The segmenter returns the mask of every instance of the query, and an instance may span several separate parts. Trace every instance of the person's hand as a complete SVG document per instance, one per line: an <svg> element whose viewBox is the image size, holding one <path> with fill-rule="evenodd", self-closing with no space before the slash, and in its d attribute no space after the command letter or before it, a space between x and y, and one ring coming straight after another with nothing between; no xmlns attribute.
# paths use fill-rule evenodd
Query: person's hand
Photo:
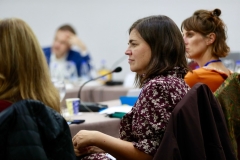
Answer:
<svg viewBox="0 0 240 160"><path fill-rule="evenodd" d="M100 148L99 148L95 146L91 146L87 147L89 153L104 153L105 151Z"/></svg>
<svg viewBox="0 0 240 160"><path fill-rule="evenodd" d="M79 149L74 147L74 151L76 156L80 156L84 155L89 154L87 146L86 148Z"/></svg>
<svg viewBox="0 0 240 160"><path fill-rule="evenodd" d="M69 44L71 45L75 45L79 47L82 52L86 52L87 49L85 45L82 41L83 40L81 40L75 35L69 32Z"/></svg>
<svg viewBox="0 0 240 160"><path fill-rule="evenodd" d="M82 130L78 132L72 139L74 147L75 148L79 149L80 150L81 150L89 146L92 146L92 143L91 143L93 140L94 139L94 135L95 131L92 131Z"/></svg>
<svg viewBox="0 0 240 160"><path fill-rule="evenodd" d="M76 156L80 156L93 153L105 153L105 151L95 146L90 146L83 149L80 149L74 148L74 151Z"/></svg>

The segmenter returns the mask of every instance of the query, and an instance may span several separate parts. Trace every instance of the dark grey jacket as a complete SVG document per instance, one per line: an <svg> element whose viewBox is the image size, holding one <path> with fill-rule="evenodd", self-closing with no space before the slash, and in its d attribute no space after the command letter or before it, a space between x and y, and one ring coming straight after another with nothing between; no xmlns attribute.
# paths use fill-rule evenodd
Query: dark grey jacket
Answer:
<svg viewBox="0 0 240 160"><path fill-rule="evenodd" d="M13 104L9 107L0 113L0 159L7 160L21 160L45 160L49 159L54 160L70 160L75 159L75 156L73 148L72 140L70 132L69 127L64 118L58 113L52 109L46 106L39 101L31 100L23 100Z"/></svg>
<svg viewBox="0 0 240 160"><path fill-rule="evenodd" d="M173 111L165 132L161 143L156 154L155 155L154 160L221 160L236 160L236 156L234 153L230 140L224 116L220 105L214 96L209 88L204 84L199 83L194 85L191 89L177 105Z"/></svg>

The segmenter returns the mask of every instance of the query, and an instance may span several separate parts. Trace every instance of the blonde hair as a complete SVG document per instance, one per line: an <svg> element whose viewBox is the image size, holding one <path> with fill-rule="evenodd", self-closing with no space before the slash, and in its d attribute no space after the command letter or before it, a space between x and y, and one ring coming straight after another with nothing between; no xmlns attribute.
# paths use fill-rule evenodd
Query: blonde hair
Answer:
<svg viewBox="0 0 240 160"><path fill-rule="evenodd" d="M38 41L35 35L29 26L23 20L15 18L0 20L0 100L8 100L14 103L15 102L24 99L31 99L38 100L60 113L60 101L59 94L57 90L52 83L50 77L46 60Z"/></svg>

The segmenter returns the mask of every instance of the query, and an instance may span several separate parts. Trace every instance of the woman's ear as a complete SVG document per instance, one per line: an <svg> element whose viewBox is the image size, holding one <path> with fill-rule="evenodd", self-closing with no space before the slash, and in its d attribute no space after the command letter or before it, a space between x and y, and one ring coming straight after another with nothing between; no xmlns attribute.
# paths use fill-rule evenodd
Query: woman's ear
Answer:
<svg viewBox="0 0 240 160"><path fill-rule="evenodd" d="M207 45L210 45L214 43L212 42L214 42L216 38L216 34L214 33L210 33L207 37Z"/></svg>

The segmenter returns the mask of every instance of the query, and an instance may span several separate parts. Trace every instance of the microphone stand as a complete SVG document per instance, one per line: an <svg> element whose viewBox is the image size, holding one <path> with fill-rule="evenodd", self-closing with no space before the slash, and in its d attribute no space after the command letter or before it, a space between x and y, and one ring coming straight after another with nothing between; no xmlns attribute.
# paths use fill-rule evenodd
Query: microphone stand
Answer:
<svg viewBox="0 0 240 160"><path fill-rule="evenodd" d="M107 86L122 85L123 83L123 81L118 81L108 80L110 81L106 81L105 85ZM115 67L120 63L128 57L125 55L121 57L121 58L114 62L111 68Z"/></svg>
<svg viewBox="0 0 240 160"><path fill-rule="evenodd" d="M81 101L81 91L84 85L85 86L88 82L93 81L108 75L113 73L115 71L110 71L112 72L109 72L101 76L97 77L93 79L91 79L83 83L80 88L78 92L78 96Z"/></svg>
<svg viewBox="0 0 240 160"><path fill-rule="evenodd" d="M105 76L111 74L115 72L119 72L123 69L120 67L115 68L113 71L112 71L105 74L101 76L97 77L93 79L91 79L83 83L80 88L78 92L78 97L80 100L79 109L81 104L86 110L88 110L89 112L93 112L93 110L89 108L86 104L81 103L81 93L83 86L85 86L88 82L96 80Z"/></svg>

